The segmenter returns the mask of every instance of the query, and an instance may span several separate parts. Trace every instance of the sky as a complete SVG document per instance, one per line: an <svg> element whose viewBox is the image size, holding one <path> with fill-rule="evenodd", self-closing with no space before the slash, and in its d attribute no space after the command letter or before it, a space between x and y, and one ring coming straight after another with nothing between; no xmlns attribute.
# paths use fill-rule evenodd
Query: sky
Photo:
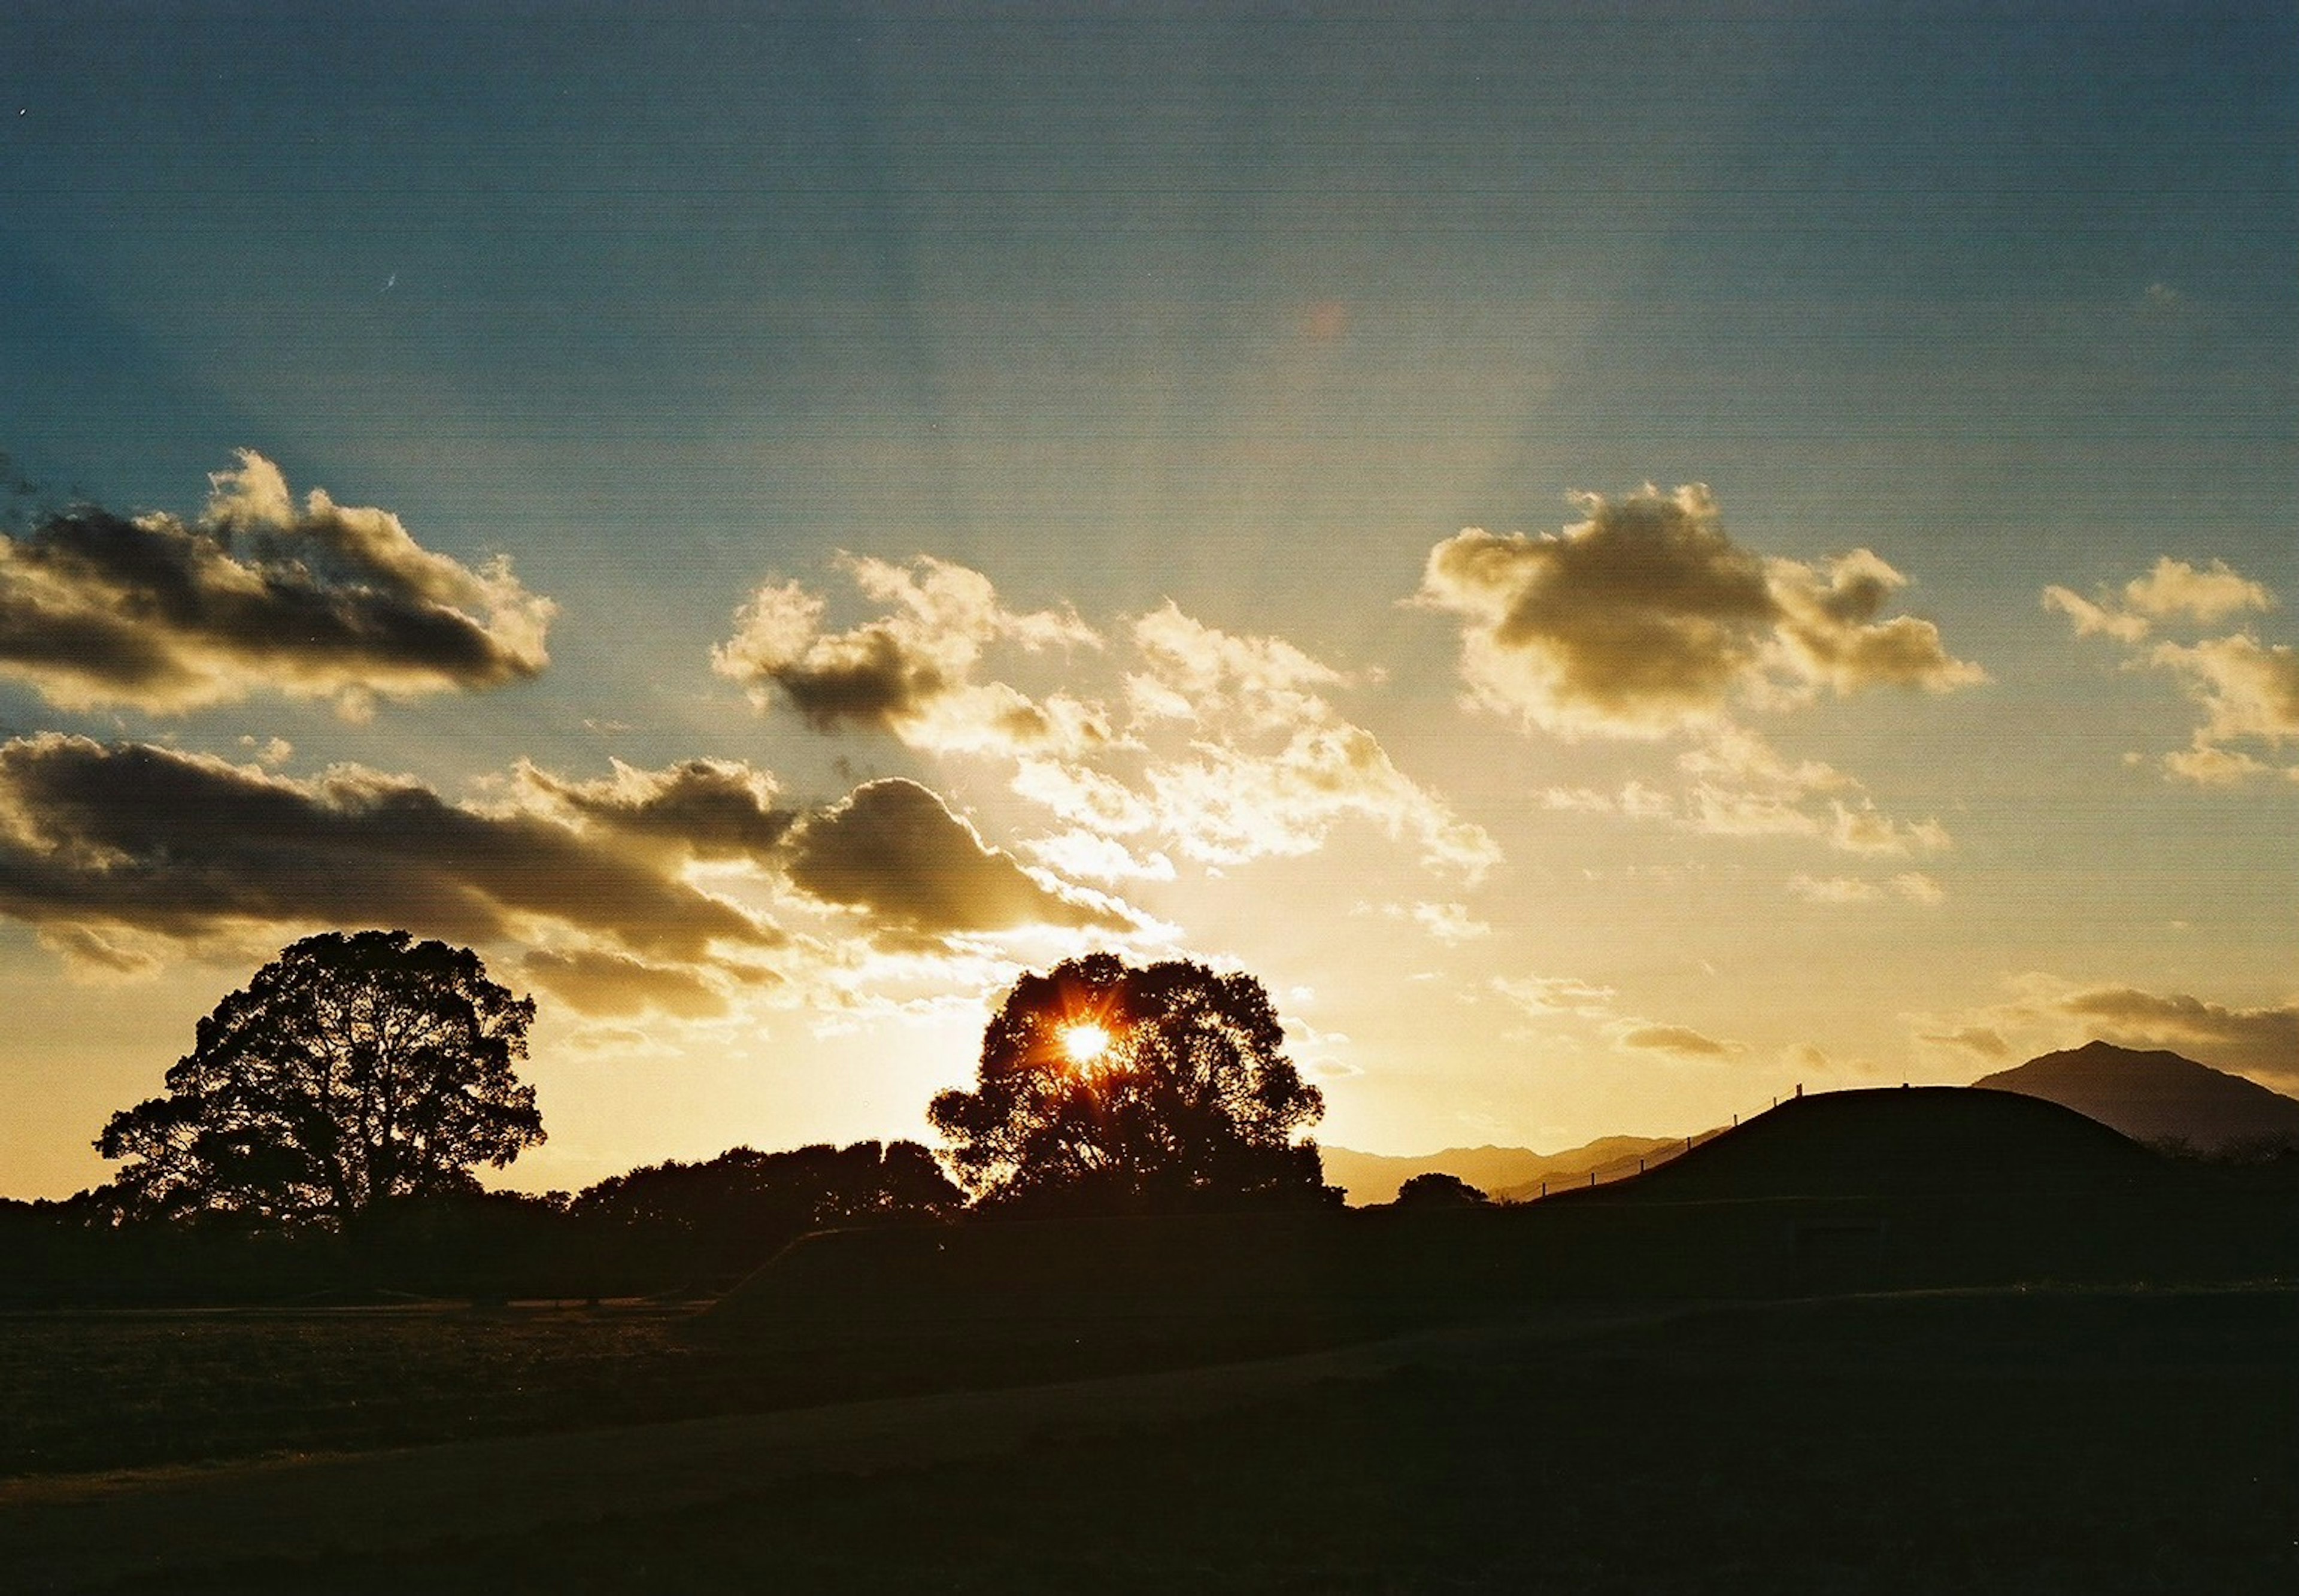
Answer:
<svg viewBox="0 0 2299 1596"><path fill-rule="evenodd" d="M108 1176L89 1143L110 1112L156 1093L203 1014L297 936L376 924L466 943L539 1008L527 1065L551 1138L502 1177L540 1190L730 1147L920 1136L934 1091L971 1083L984 1023L1017 975L1094 948L1249 970L1272 991L1333 1144L1387 1152L1697 1132L1793 1090L1970 1079L2087 1037L2161 1047L2299 1092L2299 14L2262 6L769 7L32 4L0 17L0 446L10 461L0 564L0 1193L59 1197Z"/></svg>

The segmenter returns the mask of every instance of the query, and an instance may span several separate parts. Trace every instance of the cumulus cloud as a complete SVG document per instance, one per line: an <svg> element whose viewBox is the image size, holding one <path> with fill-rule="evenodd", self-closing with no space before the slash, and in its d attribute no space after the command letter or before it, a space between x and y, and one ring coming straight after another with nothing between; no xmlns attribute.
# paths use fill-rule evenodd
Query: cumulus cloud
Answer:
<svg viewBox="0 0 2299 1596"><path fill-rule="evenodd" d="M2139 614L2157 618L2182 616L2204 624L2213 624L2240 611L2267 611L2276 606L2273 595L2262 585L2241 576L2218 559L2201 570L2186 561L2159 556L2158 561L2146 575L2126 583L2123 592L2129 610Z"/></svg>
<svg viewBox="0 0 2299 1596"><path fill-rule="evenodd" d="M714 670L743 685L761 709L780 699L818 731L857 729L889 733L912 746L937 752L1001 752L1019 748L1088 746L1108 738L1108 727L1097 708L1058 693L1040 702L1001 682L975 679L987 650L1004 642L1034 652L1059 645L1099 647L1102 639L1072 613L1048 611L1023 613L1004 608L984 574L923 555L906 566L849 555L841 562L864 596L887 608L887 613L845 631L826 630L826 601L793 582L765 585L737 613L735 636L713 651Z"/></svg>
<svg viewBox="0 0 2299 1596"><path fill-rule="evenodd" d="M2264 643L2248 630L2193 641L2152 640L2162 623L2182 620L2211 626L2238 613L2271 611L2278 602L2272 592L2216 560L2204 569L2162 556L2149 572L2125 584L2120 596L2091 601L2062 586L2044 589L2043 606L2068 616L2078 636L2103 636L2127 645L2126 668L2169 674L2204 714L2186 749L2164 752L2155 761L2167 777L2204 786L2236 786L2278 767L2233 744L2255 743L2273 752L2299 737L2299 653L2290 644ZM2286 777L2299 781L2299 763L2282 768Z"/></svg>
<svg viewBox="0 0 2299 1596"><path fill-rule="evenodd" d="M522 586L503 559L476 569L418 544L394 514L339 504L316 489L297 504L276 465L244 450L237 469L215 474L205 511L191 524L162 511L129 518L88 505L50 515L22 536L0 536L0 673L26 682L54 705L74 711L118 706L170 714L242 699L261 689L332 701L343 714L363 716L375 701L487 688L536 676L546 665L545 635L555 606Z"/></svg>
<svg viewBox="0 0 2299 1596"><path fill-rule="evenodd" d="M984 844L970 824L950 812L936 794L913 782L894 778L864 784L841 802L809 817L789 837L784 864L792 885L819 901L862 912L875 925L913 936L932 938L1010 930L1029 926L1123 933L1136 929L1136 920L1107 900L1050 885L1027 870L1011 855Z"/></svg>
<svg viewBox="0 0 2299 1596"><path fill-rule="evenodd" d="M693 1018L721 1011L732 995L835 963L835 949L801 941L751 908L700 884L722 877L876 941L934 954L944 938L1042 928L1123 934L1141 926L1122 903L1025 869L914 783L869 783L837 803L797 810L779 803L771 777L735 762L700 761L583 782L523 765L488 802L456 802L411 778L344 765L306 779L177 750L47 734L0 744L0 915L30 926L50 947L80 968L137 971L184 947L243 949L301 928L388 924L465 942L519 946L526 976L587 1014L612 1017L650 1009Z"/></svg>
<svg viewBox="0 0 2299 1596"><path fill-rule="evenodd" d="M1471 528L1431 550L1416 602L1461 619L1461 671L1472 702L1559 736L1654 736L1719 720L1737 698L1779 703L1825 690L1842 695L1888 685L1944 692L1987 679L1983 670L1948 653L1934 624L1908 615L1882 618L1883 608L1907 579L1874 553L1861 548L1817 564L1762 557L1732 541L1706 486L1692 484L1665 495L1651 486L1623 498L1575 495L1589 518L1556 534L1498 536Z"/></svg>
<svg viewBox="0 0 2299 1596"><path fill-rule="evenodd" d="M643 770L614 760L610 777L587 782L576 781L523 763L517 771L518 785L542 806L637 844L671 850L702 860L763 860L769 859L797 818L796 810L776 805L777 785L769 774L737 761L695 759L659 770Z"/></svg>
<svg viewBox="0 0 2299 1596"><path fill-rule="evenodd" d="M0 744L0 910L72 949L126 934L195 943L259 927L392 924L469 941L527 937L553 927L597 935L635 953L691 960L704 958L713 943L765 946L772 932L736 906L698 890L664 865L541 814L460 806L410 778L342 765L308 781L164 748L46 734Z"/></svg>
<svg viewBox="0 0 2299 1596"><path fill-rule="evenodd" d="M2168 642L2158 644L2147 656L2148 663L2178 675L2190 697L2205 711L2205 721L2195 735L2198 747L2255 738L2275 747L2299 736L2299 652L2287 644L2263 644L2251 636L2238 634L2185 645Z"/></svg>

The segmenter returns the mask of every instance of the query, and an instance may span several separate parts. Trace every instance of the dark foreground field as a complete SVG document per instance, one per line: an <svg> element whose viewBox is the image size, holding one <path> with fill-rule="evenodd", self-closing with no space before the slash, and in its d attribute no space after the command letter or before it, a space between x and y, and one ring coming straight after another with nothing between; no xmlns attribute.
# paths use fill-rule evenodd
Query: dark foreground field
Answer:
<svg viewBox="0 0 2299 1596"><path fill-rule="evenodd" d="M216 1591L1438 1591L2285 1592L2299 1583L2299 1293L2256 1286L2225 1290L2046 1290L1909 1293L1778 1303L1572 1310L1227 1367L772 1413L98 1481L31 1475L0 1492L0 1579L25 1590ZM735 1354L683 1351L643 1318L606 1327L566 1318L525 1323L524 1338L620 1336L636 1388L663 1401L666 1370ZM600 1387L587 1377L559 1381L562 1401L587 1404ZM557 1379L547 1357L527 1366L540 1389ZM435 1316L440 1345L469 1334Z"/></svg>

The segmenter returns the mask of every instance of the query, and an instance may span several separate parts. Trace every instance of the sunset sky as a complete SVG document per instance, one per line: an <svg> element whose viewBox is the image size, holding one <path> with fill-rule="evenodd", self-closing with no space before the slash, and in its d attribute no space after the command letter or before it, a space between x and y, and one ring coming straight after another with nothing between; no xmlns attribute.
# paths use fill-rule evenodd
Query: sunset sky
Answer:
<svg viewBox="0 0 2299 1596"><path fill-rule="evenodd" d="M110 1111L155 1093L200 1017L288 940L325 927L396 926L469 943L540 1008L529 1066L552 1140L508 1172L520 1187L573 1187L661 1158L925 1133L930 1094L970 1080L984 1020L1016 974L1094 947L1250 969L1275 995L1335 1144L1387 1152L1697 1131L1793 1088L1963 1081L2087 1036L2163 1047L2299 1091L2299 18L2291 7L1854 6L1444 6L1401 24L1310 4L1261 21L1220 6L676 7L693 21L622 21L619 6L32 4L0 17L0 445L13 464L0 565L0 1195L60 1196L107 1176L88 1143Z"/></svg>

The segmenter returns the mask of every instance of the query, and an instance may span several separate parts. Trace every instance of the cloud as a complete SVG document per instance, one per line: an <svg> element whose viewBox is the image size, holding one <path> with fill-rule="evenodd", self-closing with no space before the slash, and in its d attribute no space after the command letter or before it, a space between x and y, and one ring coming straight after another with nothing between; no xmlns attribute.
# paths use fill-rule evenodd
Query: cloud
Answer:
<svg viewBox="0 0 2299 1596"><path fill-rule="evenodd" d="M1881 884L1860 878L1841 877L1816 877L1804 874L1794 875L1787 883L1787 891L1808 902L1831 904L1873 902L1893 895L1913 903L1931 907L1946 901L1946 892L1934 878L1919 871L1896 874Z"/></svg>
<svg viewBox="0 0 2299 1596"><path fill-rule="evenodd" d="M1909 902L1926 906L1935 905L1944 902L1946 896L1946 890L1932 877L1921 872L1912 871L1897 874L1889 878L1888 885L1894 893Z"/></svg>
<svg viewBox="0 0 2299 1596"><path fill-rule="evenodd" d="M2274 747L2299 736L2299 652L2287 644L2268 645L2240 634L2187 645L2160 643L2146 657L2148 663L2178 675L2188 694L2205 711L2205 722L2195 734L2198 747L2242 739L2259 739Z"/></svg>
<svg viewBox="0 0 2299 1596"><path fill-rule="evenodd" d="M580 1014L602 1018L624 1018L652 1010L684 1018L709 1018L726 1011L728 994L721 985L694 968L650 964L624 955L592 949L559 950L537 949L524 954L519 968L529 982L551 991Z"/></svg>
<svg viewBox="0 0 2299 1596"><path fill-rule="evenodd" d="M1540 795L1544 808L1564 812L1618 814L1634 819L1664 821L1700 835L1744 837L1781 835L1818 838L1837 851L1865 856L1902 856L1946 852L1953 839L1937 819L1904 822L1880 811L1859 780L1820 761L1789 761L1757 734L1726 721L1705 729L1700 742L1678 758L1677 766L1693 779L1674 794L1634 778L1612 794L1584 788L1551 787Z"/></svg>
<svg viewBox="0 0 2299 1596"><path fill-rule="evenodd" d="M332 701L342 714L362 717L375 701L489 688L536 676L548 663L544 637L555 606L522 586L502 559L476 569L417 544L396 517L379 509L341 506L316 489L298 506L272 462L242 450L237 469L215 474L206 510L195 524L161 511L129 519L88 505L50 515L21 537L0 534L0 673L25 681L54 705L75 711L114 705L171 714L242 699L260 690Z"/></svg>
<svg viewBox="0 0 2299 1596"><path fill-rule="evenodd" d="M1494 977L1490 984L1493 991L1535 1017L1570 1015L1598 1018L1611 1014L1615 990L1569 977Z"/></svg>
<svg viewBox="0 0 2299 1596"><path fill-rule="evenodd" d="M39 928L58 947L85 954L123 935L198 944L262 927L392 925L469 941L529 938L558 928L600 937L633 952L689 961L706 958L714 943L759 948L774 942L772 930L734 904L695 889L666 863L540 813L459 806L410 778L342 765L307 781L168 749L46 734L0 744L0 913Z"/></svg>
<svg viewBox="0 0 2299 1596"><path fill-rule="evenodd" d="M1780 704L1825 690L1842 695L1884 685L1945 691L1986 680L1984 670L1948 655L1934 624L1907 615L1879 619L1885 603L1907 580L1872 552L1859 548L1818 565L1761 557L1730 540L1707 488L1694 484L1664 495L1652 486L1621 499L1574 495L1589 520L1537 538L1467 529L1431 550L1416 603L1461 618L1461 671L1472 702L1558 736L1655 736L1717 721L1736 698Z"/></svg>
<svg viewBox="0 0 2299 1596"><path fill-rule="evenodd" d="M1128 880L1172 881L1177 874L1171 860L1161 852L1141 856L1114 838L1082 828L1073 828L1044 837L1029 840L1024 846L1045 866L1065 877L1108 882Z"/></svg>
<svg viewBox="0 0 2299 1596"><path fill-rule="evenodd" d="M744 608L737 637L716 652L716 669L747 684L760 702L787 701L818 730L877 729L926 754L1008 759L1015 794L1051 811L1065 831L1030 845L1050 862L1058 854L1100 880L1170 871L1172 857L1218 867L1318 851L1339 824L1365 820L1418 846L1427 864L1475 880L1500 860L1492 838L1398 768L1374 734L1340 715L1329 694L1380 680L1378 672L1342 672L1281 638L1230 633L1195 620L1170 601L1126 625L1119 638L1131 657L1107 684L1108 701L1060 690L1035 697L1003 681L979 679L992 646L1108 648L1106 639L1066 610L1019 614L1007 609L983 574L921 556L908 568L848 557L844 562L859 587L889 612L843 633L825 630L826 602L793 584L769 585ZM1088 848L1085 837L1160 844L1167 852Z"/></svg>
<svg viewBox="0 0 2299 1596"><path fill-rule="evenodd" d="M2159 994L2128 986L2096 986L2069 992L2056 1002L2059 1012L2090 1024L2104 1039L2125 1045L2160 1047L2190 1052L2202 1061L2225 1068L2278 1078L2287 1085L2299 1081L2299 1002L2242 1010L2184 993Z"/></svg>
<svg viewBox="0 0 2299 1596"><path fill-rule="evenodd" d="M2045 588L2043 606L2069 616L2079 636L2104 636L2127 645L2126 669L2153 669L2171 676L2204 715L2187 748L2161 754L2155 761L2169 778L2204 786L2234 787L2278 768L2229 743L2256 742L2273 751L2299 737L2299 653L2290 644L2264 643L2247 631L2184 643L2167 639L2148 644L2161 622L2180 619L2210 626L2239 612L2271 611L2278 602L2271 591L2215 560L2204 570L2186 562L2162 556L2148 573L2124 585L2121 600L2087 601L2064 586ZM2299 763L2281 770L2289 779L2299 780Z"/></svg>
<svg viewBox="0 0 2299 1596"><path fill-rule="evenodd" d="M1856 878L1838 877L1817 878L1799 873L1790 877L1787 885L1789 894L1809 902L1838 904L1876 901L1883 895L1882 889L1873 883Z"/></svg>
<svg viewBox="0 0 2299 1596"><path fill-rule="evenodd" d="M826 631L826 601L793 582L766 584L737 613L735 636L713 651L713 670L743 685L761 709L780 699L818 731L862 730L891 734L910 746L942 752L984 752L1091 744L1109 736L1098 709L1062 694L1040 702L1001 682L976 682L974 675L991 646L1008 642L1031 652L1056 646L1100 647L1100 636L1072 614L1050 611L1019 613L1003 607L988 578L977 571L921 555L908 566L844 554L840 561L864 596L889 608L888 613L843 632Z"/></svg>
<svg viewBox="0 0 2299 1596"><path fill-rule="evenodd" d="M2043 590L2043 607L2068 615L2079 636L2104 636L2129 644L2145 639L2154 628L2147 617L2113 609L2088 601L2067 587L2051 585Z"/></svg>
<svg viewBox="0 0 2299 1596"><path fill-rule="evenodd" d="M2127 985L2077 984L2046 974L2032 973L2013 980L2011 1000L1945 1018L1914 1017L1918 1040L1993 1060L2030 1056L2099 1039L2127 1047L2170 1050L2219 1068L2242 1073L2287 1091L2299 1085L2299 998L2253 1007L2236 1006L2187 993L2161 993Z"/></svg>
<svg viewBox="0 0 2299 1596"><path fill-rule="evenodd" d="M895 778L866 783L841 802L810 816L791 834L784 850L784 868L792 885L819 901L863 913L873 925L925 938L1005 931L1029 926L1122 933L1137 929L1137 920L1109 902L1075 889L1060 890L1030 873L1011 855L984 844L970 824L951 813L936 794L911 781Z"/></svg>
<svg viewBox="0 0 2299 1596"><path fill-rule="evenodd" d="M1347 819L1369 820L1394 837L1416 840L1424 862L1477 881L1501 858L1498 845L1482 828L1459 819L1443 801L1398 769L1371 731L1335 719L1295 731L1274 749L1254 749L1230 742L1198 741L1193 757L1152 762L1144 775L1158 827L1185 856L1218 865L1312 852L1323 846L1334 826Z"/></svg>
<svg viewBox="0 0 2299 1596"><path fill-rule="evenodd" d="M1488 923L1473 918L1465 905L1456 902L1422 902L1412 904L1410 917L1429 935L1440 942L1456 944L1482 938L1490 935L1491 928Z"/></svg>
<svg viewBox="0 0 2299 1596"><path fill-rule="evenodd" d="M1992 1027L1984 1026L1968 1026L1952 1031L1921 1035L1919 1040L1970 1052L1985 1060L1996 1060L2009 1057L2011 1047L2000 1032Z"/></svg>
<svg viewBox="0 0 2299 1596"><path fill-rule="evenodd" d="M1257 729L1282 731L1331 718L1326 692L1364 681L1322 663L1281 638L1232 635L1188 617L1169 599L1162 607L1136 619L1130 636L1146 668L1126 677L1127 693L1138 720L1171 719L1205 726L1236 721Z"/></svg>
<svg viewBox="0 0 2299 1596"><path fill-rule="evenodd" d="M2244 578L2217 559L2203 570L2167 556L2160 558L2148 574L2127 583L2123 591L2130 611L2154 618L2183 617L2209 626L2242 611L2267 611L2275 608L2275 598L2264 586Z"/></svg>
<svg viewBox="0 0 2299 1596"><path fill-rule="evenodd" d="M1687 1058L1725 1058L1742 1051L1740 1044L1721 1041L1685 1027L1624 1020L1612 1029L1614 1045L1623 1050L1657 1052Z"/></svg>
<svg viewBox="0 0 2299 1596"><path fill-rule="evenodd" d="M668 848L702 860L768 860L797 819L797 810L776 805L777 786L770 775L737 761L695 759L657 771L643 770L614 760L612 777L579 783L523 763L516 771L519 786L545 807L637 844Z"/></svg>
<svg viewBox="0 0 2299 1596"><path fill-rule="evenodd" d="M830 1001L828 985L870 979L872 943L946 959L947 938L1038 929L1129 934L1145 924L1117 901L1069 886L988 846L928 790L903 781L869 783L836 803L798 810L779 804L770 776L731 761L693 761L652 771L618 764L610 777L584 782L525 765L492 785L489 802L455 802L411 778L340 765L308 780L171 749L44 734L0 744L0 916L27 924L76 970L137 974L186 949L242 952L301 928L390 925L473 943L517 946L527 977L586 1014L615 1017L650 1009L688 1018L720 1013L741 991L784 985L803 1001ZM698 882L721 880L837 923L837 938L800 937Z"/></svg>

